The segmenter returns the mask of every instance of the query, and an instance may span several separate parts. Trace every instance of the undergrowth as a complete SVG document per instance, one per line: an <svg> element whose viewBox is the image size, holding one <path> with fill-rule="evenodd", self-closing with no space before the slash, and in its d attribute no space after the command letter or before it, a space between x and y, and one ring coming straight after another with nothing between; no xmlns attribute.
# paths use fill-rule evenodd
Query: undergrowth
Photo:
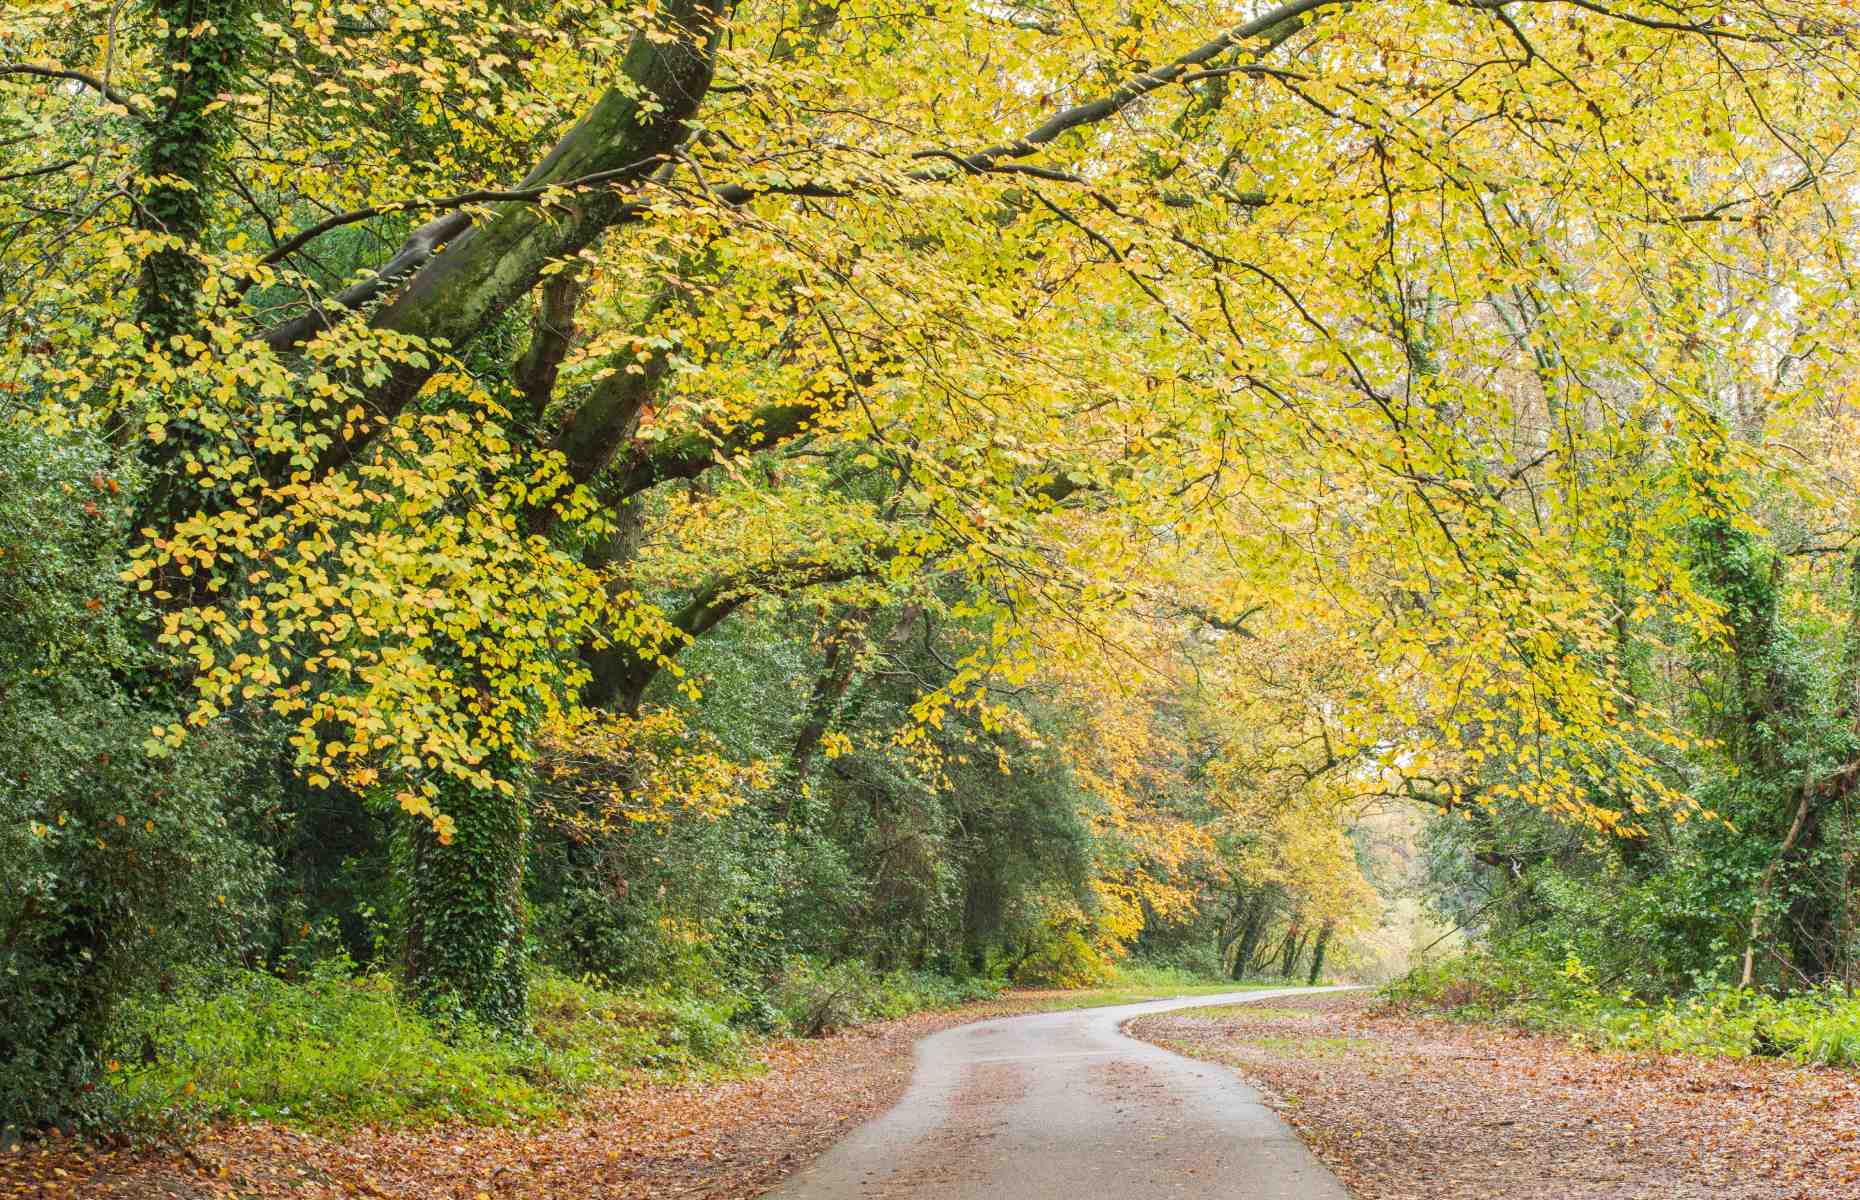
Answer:
<svg viewBox="0 0 1860 1200"><path fill-rule="evenodd" d="M1559 1034L1596 1048L1733 1057L1781 1057L1813 1065L1860 1067L1860 996L1838 985L1779 997L1727 986L1710 987L1686 997L1649 1000L1611 987L1573 955L1558 963L1536 958L1474 952L1422 967L1384 989L1384 995L1399 1006L1441 1012L1459 1019L1507 1024L1539 1032Z"/></svg>
<svg viewBox="0 0 1860 1200"><path fill-rule="evenodd" d="M218 1118L273 1120L312 1127L369 1123L418 1125L454 1119L477 1123L525 1122L555 1115L586 1090L644 1075L727 1070L743 1064L744 1037L721 1007L694 999L607 990L595 983L546 973L534 980L531 1029L515 1039L467 1024L441 1027L413 1012L383 975L355 975L337 964L288 981L258 971L189 982L169 997L130 1011L106 1076L127 1122L147 1129Z"/></svg>
<svg viewBox="0 0 1860 1200"><path fill-rule="evenodd" d="M762 1002L768 1009L764 1019L773 1031L809 1038L854 1025L898 1018L915 1012L951 1008L998 995L1002 984L989 978L957 979L927 972L903 970L881 972L858 960L830 964L798 957L786 964Z"/></svg>
<svg viewBox="0 0 1860 1200"><path fill-rule="evenodd" d="M124 1012L104 1075L112 1123L155 1135L182 1133L206 1121L261 1119L320 1130L369 1124L416 1127L454 1120L475 1124L524 1124L558 1117L601 1088L643 1080L678 1080L753 1069L753 1049L766 1036L817 1037L843 1028L996 998L1003 981L797 958L788 961L759 996L697 997L663 991L623 989L543 970L531 979L530 1026L519 1038L467 1024L438 1025L404 1002L391 978L336 958L289 980L261 971L203 974ZM1253 988L1176 969L1125 964L1105 987L1035 997L1030 1007L1043 1009L1129 1002L1159 996Z"/></svg>
<svg viewBox="0 0 1860 1200"><path fill-rule="evenodd" d="M154 1133L173 1132L214 1119L261 1119L316 1128L372 1124L417 1126L452 1120L478 1124L526 1123L557 1116L596 1089L644 1079L681 1079L748 1069L754 1044L764 1036L816 1036L853 1025L955 1006L996 995L999 983L795 959L759 997L702 998L662 991L619 989L545 970L532 979L529 1028L517 1038L468 1023L441 1025L416 1013L385 974L357 973L345 960L323 963L295 980L253 970L193 978L158 1000L143 1001L124 1014L105 1071L112 1122Z"/></svg>

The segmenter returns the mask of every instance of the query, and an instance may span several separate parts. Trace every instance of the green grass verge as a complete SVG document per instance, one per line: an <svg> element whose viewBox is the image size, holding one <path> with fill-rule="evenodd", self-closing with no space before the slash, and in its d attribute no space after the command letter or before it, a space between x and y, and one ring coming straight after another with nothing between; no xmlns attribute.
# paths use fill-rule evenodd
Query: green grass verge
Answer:
<svg viewBox="0 0 1860 1200"><path fill-rule="evenodd" d="M1460 1020L1502 1024L1561 1036L1595 1048L1730 1057L1779 1057L1816 1065L1860 1067L1860 996L1837 985L1778 998L1729 986L1708 988L1690 996L1651 1000L1600 986L1587 966L1572 956L1559 963L1474 952L1422 968L1384 990L1390 1001L1407 1008L1438 1013Z"/></svg>
<svg viewBox="0 0 1860 1200"><path fill-rule="evenodd" d="M1276 989L1294 985L1275 982L1212 980L1171 969L1134 967L1119 971L1113 980L1103 986L1059 992L1015 993L1026 998L1031 1007L1043 1011L1058 1011L1082 1008L1115 1006L1159 999Z"/></svg>
<svg viewBox="0 0 1860 1200"><path fill-rule="evenodd" d="M1167 1015L1174 1017L1184 1017L1198 1019L1241 1018L1252 1021L1280 1021L1316 1019L1320 1014L1307 1010L1274 1007L1255 1003L1217 1005L1177 1010Z"/></svg>
<svg viewBox="0 0 1860 1200"><path fill-rule="evenodd" d="M365 1124L420 1125L455 1119L476 1123L521 1123L555 1116L589 1089L643 1077L731 1071L746 1064L745 1039L720 1006L689 998L622 993L552 975L539 976L532 991L532 1028L526 1037L511 1038L468 1027L442 1031L403 1004L388 979L329 971L291 982L255 971L185 986L175 995L132 1013L105 1075L128 1124L163 1127L214 1119L263 1119L310 1127Z"/></svg>

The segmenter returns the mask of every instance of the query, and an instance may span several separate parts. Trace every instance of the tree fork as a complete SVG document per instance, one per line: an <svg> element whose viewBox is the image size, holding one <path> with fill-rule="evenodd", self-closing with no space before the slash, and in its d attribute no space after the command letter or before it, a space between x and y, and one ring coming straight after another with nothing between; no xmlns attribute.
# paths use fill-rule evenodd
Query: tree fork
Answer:
<svg viewBox="0 0 1860 1200"><path fill-rule="evenodd" d="M599 191L565 193L557 203L505 202L482 224L471 225L468 219L436 220L434 238L446 244L436 255L422 259L403 290L370 321L374 328L456 347L467 345L540 283L547 263L578 253L626 215L626 205L618 190L644 180L667 162L688 132L689 123L709 89L715 65L714 50L734 0L668 0L652 25L635 36L620 69L629 86L609 89L522 181L521 189L545 188L599 175L604 183ZM370 399L382 421L392 419L411 401L436 368L431 365L402 364ZM288 351L342 318L318 309L273 330L263 339L279 352ZM336 440L320 457L313 474L319 477L344 467L369 443L364 431L351 440Z"/></svg>

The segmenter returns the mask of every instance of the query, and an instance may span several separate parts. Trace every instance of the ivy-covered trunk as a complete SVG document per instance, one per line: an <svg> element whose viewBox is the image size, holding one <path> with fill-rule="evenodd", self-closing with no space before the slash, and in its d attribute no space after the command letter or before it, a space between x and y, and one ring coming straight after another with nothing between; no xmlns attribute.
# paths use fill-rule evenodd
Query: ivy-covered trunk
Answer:
<svg viewBox="0 0 1860 1200"><path fill-rule="evenodd" d="M1307 982L1311 986L1317 986L1321 978L1327 950L1334 928L1334 922L1326 919L1320 928L1313 951L1313 955Z"/></svg>
<svg viewBox="0 0 1860 1200"><path fill-rule="evenodd" d="M434 806L455 824L450 840L442 841L426 817L410 818L411 848L406 898L408 982L419 1007L430 1015L448 1019L464 1017L512 1032L523 1028L527 1009L523 884L530 822L524 797L456 782L442 791Z"/></svg>
<svg viewBox="0 0 1860 1200"><path fill-rule="evenodd" d="M148 184L135 199L136 222L143 230L174 240L143 259L137 294L138 317L152 341L164 344L171 336L192 332L204 269L197 248L209 231L208 186L221 149L233 130L233 110L223 99L237 88L249 45L253 0L156 0L150 5L165 31L156 51L165 66L165 105L147 124L148 136L143 149L141 172Z"/></svg>
<svg viewBox="0 0 1860 1200"><path fill-rule="evenodd" d="M1837 937L1835 911L1817 873L1826 785L1821 781L1828 730L1817 723L1810 667L1782 614L1784 565L1770 546L1738 524L1725 499L1721 447L1708 444L1695 478L1706 512L1692 524L1694 566L1705 589L1724 606L1729 648L1707 667L1718 683L1708 724L1735 772L1729 816L1737 830L1721 846L1721 857L1732 862L1738 846L1758 856L1745 861L1748 918L1740 982L1753 987L1765 942L1783 970L1782 987L1816 983L1830 971Z"/></svg>
<svg viewBox="0 0 1860 1200"><path fill-rule="evenodd" d="M163 67L163 106L146 120L134 212L138 228L161 239L142 261L137 283L136 317L153 352L173 359L186 376L190 355L179 347L199 336L205 263L200 250L212 234L209 200L224 148L234 132L234 108L224 98L238 90L252 43L253 0L153 0L150 6L164 31L155 51ZM165 438L145 441L140 450L151 480L133 527L154 527L165 532L202 503L201 480L184 475L177 467L212 439L183 388L176 388L156 407L166 428Z"/></svg>

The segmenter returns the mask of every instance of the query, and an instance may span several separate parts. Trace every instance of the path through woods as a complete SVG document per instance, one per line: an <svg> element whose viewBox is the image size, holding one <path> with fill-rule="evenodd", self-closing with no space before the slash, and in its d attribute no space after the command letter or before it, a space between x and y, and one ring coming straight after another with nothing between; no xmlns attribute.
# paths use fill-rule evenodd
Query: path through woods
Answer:
<svg viewBox="0 0 1860 1200"><path fill-rule="evenodd" d="M1346 1191L1251 1088L1226 1069L1189 1060L1125 1036L1120 1026L1134 1017L1212 1003L1257 1002L1308 994L1312 989L1287 989L1008 1018L951 1029L919 1042L917 1072L904 1099L882 1118L867 1124L774 1194L780 1200L1144 1200L1246 1197L1250 1200L1348 1200Z"/></svg>

